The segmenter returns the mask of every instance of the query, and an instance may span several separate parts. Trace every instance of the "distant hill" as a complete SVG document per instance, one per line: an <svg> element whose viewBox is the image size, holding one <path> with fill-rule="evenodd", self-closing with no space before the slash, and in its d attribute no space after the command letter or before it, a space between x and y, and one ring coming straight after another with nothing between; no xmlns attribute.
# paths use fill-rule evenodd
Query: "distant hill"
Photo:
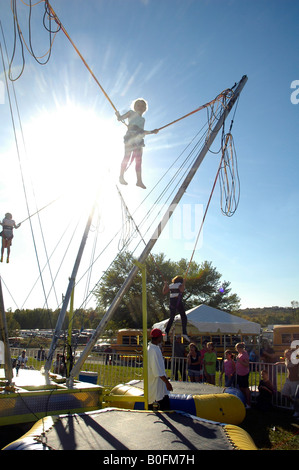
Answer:
<svg viewBox="0 0 299 470"><path fill-rule="evenodd" d="M285 307L274 306L270 307L256 308L251 308L241 309L233 313L251 321L257 322L264 327L268 325L279 324L299 324L299 308Z"/></svg>

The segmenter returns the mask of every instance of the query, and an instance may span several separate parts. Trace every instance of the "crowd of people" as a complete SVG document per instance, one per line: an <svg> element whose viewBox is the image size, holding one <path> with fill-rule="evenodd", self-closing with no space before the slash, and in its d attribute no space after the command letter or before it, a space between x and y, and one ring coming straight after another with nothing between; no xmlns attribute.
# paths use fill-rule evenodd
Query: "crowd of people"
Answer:
<svg viewBox="0 0 299 470"><path fill-rule="evenodd" d="M236 387L244 394L247 408L251 406L251 392L249 384L249 375L251 371L256 371L256 362L262 362L263 364L260 374L260 378L257 389L257 394L255 402L255 406L262 410L272 410L273 396L277 392L276 367L281 364L286 366L286 379L281 391L282 396L287 397L293 405L295 412L294 416L299 418L299 362L291 359L293 349L287 349L284 353L284 361L279 361L273 349L268 343L264 343L260 353L260 360L253 350L248 353L244 343L241 342L235 345L235 350L226 350L220 366L219 375L219 385L223 385L223 377L225 388ZM176 336L174 348L174 376L175 380L195 382L203 382L216 385L217 356L213 342L207 342L203 343L202 348L198 348L196 344L191 342L187 348L182 342L180 336Z"/></svg>
<svg viewBox="0 0 299 470"><path fill-rule="evenodd" d="M249 374L249 356L245 348L245 343L238 343L235 348L236 350L236 354L229 350L225 351L225 357L222 363L222 366L220 374L220 382L222 384L223 374L225 378L225 387L229 387L237 385L243 393L246 398L247 405L250 406ZM191 382L205 382L216 386L216 379L217 357L214 345L212 342L205 342L200 350L197 347L195 343L190 343L187 358L188 375Z"/></svg>

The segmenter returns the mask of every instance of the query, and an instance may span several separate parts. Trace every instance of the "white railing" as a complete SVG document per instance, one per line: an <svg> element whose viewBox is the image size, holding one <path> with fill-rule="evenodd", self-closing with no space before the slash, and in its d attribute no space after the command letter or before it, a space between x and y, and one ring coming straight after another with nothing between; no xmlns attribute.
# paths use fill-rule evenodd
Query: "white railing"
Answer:
<svg viewBox="0 0 299 470"><path fill-rule="evenodd" d="M107 388L111 388L117 384L126 383L133 380L143 380L143 370L142 355L129 355L110 353L96 353L89 356L85 362L83 367L84 371L93 372L97 374L97 383ZM276 391L273 397L273 405L284 408L291 408L292 406L288 398L283 396L281 392L286 379L286 368L283 363L277 365L260 362L255 362L250 364L249 386L251 391L252 402L254 403L258 392L258 387L261 377L261 371L266 369L270 379ZM168 358L164 360L167 374L171 379L186 382L190 381L188 374L187 358ZM37 349L26 349L26 355L28 359L26 367L40 370L44 364L48 351L44 351L44 353ZM62 359L63 351L58 351L59 357L56 363L57 355L54 360L53 363L52 372L64 374L64 363ZM217 366L215 385L225 388L224 375L220 384L221 361L218 361ZM14 361L22 353L22 348L11 348L11 356ZM203 374L199 377L201 382L205 381ZM237 386L235 382L232 386Z"/></svg>

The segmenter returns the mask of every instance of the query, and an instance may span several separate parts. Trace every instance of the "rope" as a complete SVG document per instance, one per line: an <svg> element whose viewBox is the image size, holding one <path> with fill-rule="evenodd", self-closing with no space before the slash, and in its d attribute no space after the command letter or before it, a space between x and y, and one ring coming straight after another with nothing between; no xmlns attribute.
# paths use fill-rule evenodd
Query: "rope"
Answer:
<svg viewBox="0 0 299 470"><path fill-rule="evenodd" d="M47 9L45 3L45 10L43 20L43 25L49 34L49 48L46 53L39 57L34 53L32 43L31 22L32 12L32 8L40 3L44 2L46 0L41 0L34 4L27 4L22 0L23 4L29 7L29 19L28 23L29 35L29 46L27 45L18 20L17 9L17 5L16 0L11 0L11 9L13 14L14 34L14 38L13 51L11 59L9 63L9 70L8 75L11 81L15 81L19 79L23 72L25 67L24 44L29 54L41 65L46 65L49 61L51 56L52 48L57 32L58 34L59 28L53 32L50 27L51 23L51 18L49 15L49 27L46 26L45 21L47 14ZM15 79L12 74L12 67L15 56L16 50L16 46L17 34L19 39L21 50L22 63L20 72ZM42 58L46 57L43 62L39 59L44 59Z"/></svg>
<svg viewBox="0 0 299 470"><path fill-rule="evenodd" d="M213 105L215 102L220 101L221 98L225 98L227 95L231 90L232 89L228 89L219 94L216 98L209 102L192 111L181 117L157 129L159 131L176 123L190 116L191 115L196 113L203 109L207 108Z"/></svg>
<svg viewBox="0 0 299 470"><path fill-rule="evenodd" d="M92 273L92 269L95 257L96 249L98 240L99 230L101 219L100 214L98 211L97 217L97 221L95 229L95 233L96 233L93 244L91 256L90 261L90 268L88 271L86 283L85 288L84 297L83 308L86 309L88 294L88 293L90 289L90 285Z"/></svg>
<svg viewBox="0 0 299 470"><path fill-rule="evenodd" d="M176 172L171 181L163 191L162 193L152 206L152 208L157 206L162 197L166 195L166 188L170 189L170 183L172 183L176 188L178 184L175 181L183 171L187 163L191 166L194 164L191 158L195 154L195 159L200 144L204 145L205 141L207 140L210 133L210 124L206 132L196 143ZM132 253L132 255L142 241L145 245L146 244L145 240L140 231L141 227L144 223L149 221L149 217L152 209L147 212L137 226L135 221L123 199L122 202L125 206L125 212L126 216L135 227L135 231L140 236L140 240ZM184 154L198 136L203 131L203 127L181 153L174 163L173 162L170 168L172 168ZM129 238L125 240L124 245L114 260L115 260L124 249L128 247L135 235L134 233L131 233ZM208 206L209 206L216 184L216 183L222 163L222 157L209 200ZM121 231L121 229L109 242L106 246L93 262L93 265ZM163 280L166 280L154 257L152 254L150 254L155 265ZM94 287L89 293L88 297L90 297L97 289L101 281L102 276L97 282ZM148 194L135 210L134 215L142 207L149 195ZM156 188L170 170L169 168L150 192L151 194L154 188ZM212 109L212 113L213 119L217 119L218 107L216 111ZM195 247L185 275L187 276L195 250ZM201 231L207 214L208 208L207 206L204 218L202 222ZM146 233L152 228L153 222L150 222ZM222 137L222 143L221 148L224 148L223 141L224 143L224 137ZM123 198L117 186L116 187L120 197ZM82 280L86 273L84 273L78 283ZM113 262L112 261L106 271L112 266ZM197 243L200 234L199 233L196 242ZM123 220L122 225L127 222ZM225 107L225 102L221 104ZM171 195L166 198L168 200ZM157 218L159 214L155 217Z"/></svg>
<svg viewBox="0 0 299 470"><path fill-rule="evenodd" d="M144 238L141 233L138 226L134 220L131 214L117 185L116 187L119 195L121 199L123 205L124 205L127 218L127 221L131 222L135 228L136 231L145 245L146 245ZM151 252L150 255L153 261L163 280L165 280L165 278L156 261ZM131 234L131 238L133 238L134 234ZM126 245L129 241L129 238L126 242ZM123 221L123 225L127 222ZM123 245L123 249L125 245L125 243L124 242Z"/></svg>
<svg viewBox="0 0 299 470"><path fill-rule="evenodd" d="M29 204L25 182L23 170L22 165L20 152L17 135L15 122L11 99L6 72L4 57L1 42L0 43L0 50L1 54L4 73L6 88L8 97L9 105L11 116L17 153L20 171L25 200L26 205L28 214L29 214ZM40 264L38 255L37 250L36 241L34 235L33 227L32 226L30 218L30 225L33 242L41 281L44 294L45 298L46 298L45 288L41 272ZM15 92L13 86L14 96L17 105L17 102ZM21 126L21 131L24 142L23 130ZM19 121L21 125L19 113L18 112ZM1 23L2 35L3 33L2 24ZM5 49L7 44L4 41Z"/></svg>
<svg viewBox="0 0 299 470"><path fill-rule="evenodd" d="M21 155L17 136L14 115L10 93L9 89L8 82L6 75L6 71L3 52L1 43L0 41L0 46L3 66L8 97L11 116L14 133L16 148L24 194L28 215L27 220L29 219L32 238L37 262L39 273L39 277L41 281L43 293L45 298L45 303L48 309L47 299L43 277L39 258L37 248L35 236L31 220L31 217L29 209L29 203L28 199L26 186L21 158ZM12 81L12 87L19 124L21 132L22 140L25 152L27 153L24 135L22 125L18 104L17 98L14 85L14 81ZM45 252L51 278L54 283L51 268L49 260L42 227L41 222L39 215L40 210L38 210L33 215L37 214L42 238L44 245ZM4 43L7 59L8 61L8 56L4 33L1 20L0 25ZM33 186L31 181L34 197L36 200ZM55 287L54 289L55 295L56 295Z"/></svg>
<svg viewBox="0 0 299 470"><path fill-rule="evenodd" d="M191 265L199 238L205 221L206 217L210 204L215 188L219 175L224 157L224 153L223 151L221 159L217 172L213 185L209 198L205 211L200 227L195 243L191 257L186 271L184 277L184 279L186 279Z"/></svg>
<svg viewBox="0 0 299 470"><path fill-rule="evenodd" d="M109 102L114 110L117 111L117 109L112 101L98 80L93 72L80 52L72 40L61 22L58 17L48 0L45 0L47 7L53 18L57 24L63 32L72 45L79 56L88 70L103 93L106 98Z"/></svg>
<svg viewBox="0 0 299 470"><path fill-rule="evenodd" d="M121 233L120 240L118 246L119 251L120 251L126 246L128 241L133 236L133 232L134 226L136 231L138 231L138 228L131 215L127 206L125 202L122 194L120 190L116 184L116 188L118 192L119 198L120 196L121 206L122 216Z"/></svg>
<svg viewBox="0 0 299 470"><path fill-rule="evenodd" d="M20 224L26 221L43 210L58 200L60 198L56 198L56 199L52 201L38 210L34 213L30 215L26 218L20 222Z"/></svg>
<svg viewBox="0 0 299 470"><path fill-rule="evenodd" d="M237 200L232 210L233 203L235 200L234 165L237 167L236 162L236 157L233 155L235 162L230 165L230 157L228 154L228 147L230 150L230 152L235 152L232 135L229 131L222 139L222 142L225 138L224 144L222 147L222 154L220 162L209 198L202 222L196 239L195 244L184 278L186 279L191 263L193 259L196 248L206 217L210 204L216 185L218 178L220 179L221 191L221 210L225 215L230 216L234 214L237 208L239 200L239 194ZM232 190L231 192L227 173L227 169L230 169L232 180ZM225 200L226 204L224 209L223 207L223 193L226 195ZM223 182L224 178L226 181L226 187ZM230 127L231 131L233 120Z"/></svg>
<svg viewBox="0 0 299 470"><path fill-rule="evenodd" d="M64 33L74 48L77 53L92 76L100 88L104 95L111 105L115 112L117 112L117 109L105 90L104 89L87 63L86 61L76 46L67 32L48 0L45 0L48 9L55 21L59 27ZM159 131L176 123L183 119L184 119L195 113L199 112L201 110L210 106L223 97L227 96L228 92L231 92L231 88L227 90L225 90L220 94L213 100L205 104L183 116L157 129ZM120 121L122 122L126 125L125 121Z"/></svg>
<svg viewBox="0 0 299 470"><path fill-rule="evenodd" d="M240 195L240 184L238 172L236 152L235 148L232 134L228 133L226 136L226 140L224 153L223 158L223 167L221 168L220 177L221 205L221 210L223 214L229 217L233 215L236 211L239 203Z"/></svg>
<svg viewBox="0 0 299 470"><path fill-rule="evenodd" d="M75 50L93 78L110 104L116 113L119 112L107 93L95 75L79 50L64 27L50 3L49 0L45 0L45 13L43 22L44 26L50 34L50 47L48 53L48 57L45 63L49 60L53 43L56 35L59 30L62 30L65 35ZM222 106L228 93L232 92L233 88L225 90L221 93L213 100L182 116L157 129L159 131L168 127L198 112L203 109L207 108L224 98ZM17 17L16 8L13 8L14 22L15 27L17 23L17 28L22 49L23 64L21 72L18 77L22 74L24 67L24 60L23 41L29 53L40 63L34 53L31 43L31 31L30 34L30 51L26 44L19 25ZM51 19L55 21L59 29L52 31L50 27ZM45 17L47 13L49 17L49 28L46 27L45 22ZM36 5L42 1L42 0L33 5L28 5L24 2L25 5L30 6L30 19L31 17L31 7ZM51 34L55 34L52 42L51 40ZM127 125L122 119L122 123L127 126ZM15 53L15 45L14 49L13 58ZM16 35L16 26L15 28L15 37ZM30 28L30 21L29 26Z"/></svg>

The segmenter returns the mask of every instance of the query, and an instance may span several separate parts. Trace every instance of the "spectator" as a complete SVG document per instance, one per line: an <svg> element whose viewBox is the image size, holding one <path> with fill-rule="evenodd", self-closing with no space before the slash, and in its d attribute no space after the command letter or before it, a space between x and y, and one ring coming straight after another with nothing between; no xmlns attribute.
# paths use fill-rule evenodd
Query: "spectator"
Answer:
<svg viewBox="0 0 299 470"><path fill-rule="evenodd" d="M208 341L206 340L204 340L202 344L202 349L200 350L201 360L201 364L203 364L205 354L207 351L207 345ZM203 367L201 371L202 377L202 378L203 383L206 379L204 373L204 369Z"/></svg>
<svg viewBox="0 0 299 470"><path fill-rule="evenodd" d="M258 362L258 357L255 350L252 348L249 354L249 362L252 364L250 365L251 369L250 370L254 372L256 370L256 366L255 362Z"/></svg>
<svg viewBox="0 0 299 470"><path fill-rule="evenodd" d="M182 381L186 381L186 375L185 354L185 346L182 342L182 337L178 334L175 339L174 348L174 371L175 381L179 380L179 375L178 373L180 372L181 379Z"/></svg>
<svg viewBox="0 0 299 470"><path fill-rule="evenodd" d="M235 378L236 366L234 360L234 356L232 352L233 351L227 350L225 352L225 358L222 365L222 371L220 375L220 385L222 382L222 377L224 373L225 379L225 387L230 387L235 385Z"/></svg>
<svg viewBox="0 0 299 470"><path fill-rule="evenodd" d="M27 368L28 357L26 355L26 350L23 350L20 356L18 357L16 367L16 372L18 376L19 369L22 368L27 369L28 367Z"/></svg>
<svg viewBox="0 0 299 470"><path fill-rule="evenodd" d="M256 404L257 408L263 411L270 411L273 407L272 402L272 398L275 391L275 389L273 385L269 379L268 373L266 370L262 370L261 373L261 379L258 386L259 392Z"/></svg>
<svg viewBox="0 0 299 470"><path fill-rule="evenodd" d="M237 383L241 391L244 395L246 400L247 406L249 409L251 402L251 398L249 386L249 356L245 348L244 342L236 344L235 348L238 353L237 358L236 365Z"/></svg>
<svg viewBox="0 0 299 470"><path fill-rule="evenodd" d="M213 343L208 341L207 346L207 352L205 353L203 362L206 381L211 384L215 385L216 363L217 359Z"/></svg>
<svg viewBox="0 0 299 470"><path fill-rule="evenodd" d="M110 345L108 345L104 350L105 355L106 353L105 361L105 365L110 364L111 366L111 359L112 349Z"/></svg>
<svg viewBox="0 0 299 470"><path fill-rule="evenodd" d="M56 360L54 364L54 373L57 374L64 376L66 372L66 369L65 358L63 354L57 353L56 358Z"/></svg>
<svg viewBox="0 0 299 470"><path fill-rule="evenodd" d="M45 360L45 351L41 345L40 348L40 349L37 354L37 359L38 361L42 361Z"/></svg>
<svg viewBox="0 0 299 470"><path fill-rule="evenodd" d="M299 363L296 361L292 361L292 353L295 351L292 349L285 349L284 354L285 361L281 364L285 364L287 371L287 377L284 385L282 389L282 395L287 396L292 403L295 411L294 417L298 418L299 416L298 410L299 388ZM276 365L281 363L279 361Z"/></svg>
<svg viewBox="0 0 299 470"><path fill-rule="evenodd" d="M187 357L188 369L188 373L191 382L198 382L200 381L201 359L200 352L199 352L197 347L194 343L190 343L189 348L189 352Z"/></svg>
<svg viewBox="0 0 299 470"><path fill-rule="evenodd" d="M273 384L275 388L277 386L276 369L274 366L277 360L277 355L274 350L269 343L265 338L262 344L261 355L261 360L266 364L265 369L268 373L269 379Z"/></svg>

